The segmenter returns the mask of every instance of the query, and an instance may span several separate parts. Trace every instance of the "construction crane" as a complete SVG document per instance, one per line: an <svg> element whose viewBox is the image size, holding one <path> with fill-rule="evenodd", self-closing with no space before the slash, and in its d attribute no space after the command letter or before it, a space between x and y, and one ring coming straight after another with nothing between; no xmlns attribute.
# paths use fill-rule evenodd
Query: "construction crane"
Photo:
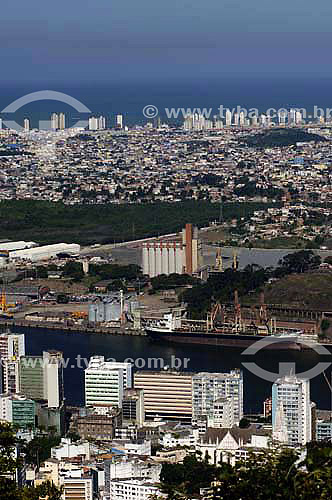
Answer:
<svg viewBox="0 0 332 500"><path fill-rule="evenodd" d="M242 321L241 306L239 300L238 294L238 290L235 290L234 293L234 304L235 322L235 326L237 331L241 330L243 325L242 326Z"/></svg>
<svg viewBox="0 0 332 500"><path fill-rule="evenodd" d="M223 259L221 253L221 248L219 247L216 254L216 258L215 267L217 271L222 272L223 270Z"/></svg>
<svg viewBox="0 0 332 500"><path fill-rule="evenodd" d="M5 312L4 313L8 312L8 309L6 300L6 296L4 291L3 289L1 296L1 312Z"/></svg>
<svg viewBox="0 0 332 500"><path fill-rule="evenodd" d="M8 276L5 275L5 271L2 274L2 286L1 297L0 312L0 316L7 318L12 318L13 316L12 311L11 313L10 309L15 308L15 304L12 304L7 302L6 291L6 285L8 282Z"/></svg>
<svg viewBox="0 0 332 500"><path fill-rule="evenodd" d="M3 289L1 296L1 301L0 316L7 318L12 318L13 316L13 314L8 310L11 308L16 306L13 304L8 304L6 299L6 295Z"/></svg>
<svg viewBox="0 0 332 500"><path fill-rule="evenodd" d="M237 270L239 265L238 254L236 250L234 250L233 253L233 266L232 264L233 270L237 271L235 270Z"/></svg>

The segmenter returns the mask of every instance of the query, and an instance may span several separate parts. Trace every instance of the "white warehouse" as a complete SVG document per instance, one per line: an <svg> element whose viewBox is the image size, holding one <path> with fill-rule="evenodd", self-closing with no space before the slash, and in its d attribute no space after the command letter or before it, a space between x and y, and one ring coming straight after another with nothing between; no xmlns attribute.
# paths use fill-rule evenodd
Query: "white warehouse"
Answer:
<svg viewBox="0 0 332 500"><path fill-rule="evenodd" d="M34 242L19 241L16 241L12 242L0 243L0 250L7 251L11 252L17 250L29 249L38 246L38 244Z"/></svg>
<svg viewBox="0 0 332 500"><path fill-rule="evenodd" d="M36 262L56 257L59 253L74 254L80 254L80 245L76 244L59 243L33 248L27 249L14 251L10 252L10 260L28 260L32 262Z"/></svg>

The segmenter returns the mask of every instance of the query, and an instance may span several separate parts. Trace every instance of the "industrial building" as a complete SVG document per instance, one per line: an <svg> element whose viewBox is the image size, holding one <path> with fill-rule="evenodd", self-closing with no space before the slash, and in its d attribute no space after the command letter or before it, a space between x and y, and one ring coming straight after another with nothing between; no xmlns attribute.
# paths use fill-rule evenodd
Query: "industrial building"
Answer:
<svg viewBox="0 0 332 500"><path fill-rule="evenodd" d="M9 258L11 260L27 260L32 262L36 262L53 258L57 257L57 255L62 253L66 254L75 255L80 253L80 245L76 244L59 243L57 244L47 245L39 247L20 250L10 251Z"/></svg>
<svg viewBox="0 0 332 500"><path fill-rule="evenodd" d="M8 264L11 252L21 250L33 248L38 246L38 244L34 242L16 241L18 242L0 242L0 268L4 267Z"/></svg>
<svg viewBox="0 0 332 500"><path fill-rule="evenodd" d="M121 320L122 313L121 308L121 303L113 301L106 301L98 299L93 302L94 303L89 304L89 322L92 323L117 322Z"/></svg>
<svg viewBox="0 0 332 500"><path fill-rule="evenodd" d="M38 246L38 244L34 242L18 241L13 241L15 242L10 242L0 243L0 251L5 250L9 251L10 252L18 250L21 250L33 248Z"/></svg>
<svg viewBox="0 0 332 500"><path fill-rule="evenodd" d="M88 318L90 323L111 323L115 325L124 322L126 315L129 320L133 321L135 312L139 309L139 302L134 300L125 300L121 290L119 295L105 298L104 299L98 298L89 305L89 311Z"/></svg>
<svg viewBox="0 0 332 500"><path fill-rule="evenodd" d="M182 232L182 241L158 241L144 242L142 245L142 252L143 260L142 264L143 272L151 278L163 274L169 275L174 273L181 274L192 274L198 271L202 264L202 251L201 242L198 238L198 229L187 223Z"/></svg>

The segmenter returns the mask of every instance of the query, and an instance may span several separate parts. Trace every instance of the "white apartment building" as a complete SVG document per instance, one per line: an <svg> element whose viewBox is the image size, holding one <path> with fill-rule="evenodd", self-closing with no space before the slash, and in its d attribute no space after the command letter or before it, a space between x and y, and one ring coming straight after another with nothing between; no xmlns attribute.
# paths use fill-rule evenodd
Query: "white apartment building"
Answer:
<svg viewBox="0 0 332 500"><path fill-rule="evenodd" d="M216 400L213 406L213 411L212 415L208 415L207 421L208 427L217 428L231 428L235 425L235 421L234 402L232 397L227 397L225 398L220 398Z"/></svg>
<svg viewBox="0 0 332 500"><path fill-rule="evenodd" d="M214 373L202 372L194 375L192 381L192 391L193 399L192 403L193 413L193 419L199 419L203 416L209 417L213 415L215 410L214 406L216 401L221 398L230 398L233 403L232 416L230 417L233 423L238 423L241 419L243 415L243 373L239 370L233 370L229 373Z"/></svg>
<svg viewBox="0 0 332 500"><path fill-rule="evenodd" d="M1 391L4 393L14 394L20 392L19 381L19 361L20 357L25 355L25 338L24 334L9 334L5 333L5 334L0 335L0 352L2 376L2 384Z"/></svg>
<svg viewBox="0 0 332 500"><path fill-rule="evenodd" d="M66 459L75 457L79 456L83 456L85 460L90 460L90 443L87 441L81 442L75 443L77 442L71 442L71 439L67 438L62 438L61 442L58 446L51 448L51 458L61 461L62 459Z"/></svg>
<svg viewBox="0 0 332 500"><path fill-rule="evenodd" d="M120 129L124 128L123 127L123 115L121 114L117 114L116 119L116 127Z"/></svg>
<svg viewBox="0 0 332 500"><path fill-rule="evenodd" d="M67 477L62 479L61 484L64 490L62 497L63 500L93 500L93 482L92 478L83 478Z"/></svg>
<svg viewBox="0 0 332 500"><path fill-rule="evenodd" d="M98 407L100 412L103 413L102 407L116 406L121 407L123 398L124 389L132 387L132 366L130 363L112 362L106 362L103 356L92 356L90 360L88 367L85 371L85 400L86 406L94 406Z"/></svg>
<svg viewBox="0 0 332 500"><path fill-rule="evenodd" d="M63 357L62 352L58 351L43 351L44 388L45 398L47 399L49 408L58 408L62 405L64 398L63 366Z"/></svg>
<svg viewBox="0 0 332 500"><path fill-rule="evenodd" d="M162 444L163 448L168 448L185 447L183 446L189 447L193 447L197 443L199 436L198 428L194 430L189 430L182 432L178 433L174 433L168 432L163 435L162 440Z"/></svg>
<svg viewBox="0 0 332 500"><path fill-rule="evenodd" d="M107 484L109 490L110 481L117 479L122 479L132 477L138 477L155 482L159 481L160 474L162 467L161 465L155 462L140 459L136 457L128 457L128 454L123 456L119 456L110 460L105 462L105 484L107 490Z"/></svg>
<svg viewBox="0 0 332 500"><path fill-rule="evenodd" d="M137 440L139 441L133 442L132 441L124 443L124 449L126 453L130 455L147 456L151 456L151 441L149 440L141 440L143 441Z"/></svg>
<svg viewBox="0 0 332 500"><path fill-rule="evenodd" d="M155 483L159 482L162 465L151 460L142 460L136 457L129 457L126 455L124 456L114 458L105 462L105 498L109 499L110 495L110 486L113 481L121 479L136 478L140 478L143 482Z"/></svg>
<svg viewBox="0 0 332 500"><path fill-rule="evenodd" d="M156 495L160 496L162 495L160 491L155 483L149 482L144 479L128 478L130 479L120 479L112 480L110 484L110 500L150 500L152 495Z"/></svg>
<svg viewBox="0 0 332 500"><path fill-rule="evenodd" d="M312 440L312 427L310 393L310 380L297 378L295 375L288 375L276 380L272 387L272 413L273 439L289 445L304 445Z"/></svg>

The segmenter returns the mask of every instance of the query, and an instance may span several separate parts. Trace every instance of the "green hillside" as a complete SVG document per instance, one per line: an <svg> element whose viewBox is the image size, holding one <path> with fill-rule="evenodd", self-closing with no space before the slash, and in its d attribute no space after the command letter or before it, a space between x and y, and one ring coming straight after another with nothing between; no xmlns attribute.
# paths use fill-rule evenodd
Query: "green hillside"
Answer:
<svg viewBox="0 0 332 500"><path fill-rule="evenodd" d="M278 128L276 129L269 130L263 133L258 133L258 134L245 137L244 141L247 145L257 147L261 147L263 148L270 147L287 146L296 145L297 142L325 142L327 139L317 134L309 133L302 129L292 128Z"/></svg>
<svg viewBox="0 0 332 500"><path fill-rule="evenodd" d="M281 304L285 304L323 310L332 310L332 274L324 273L306 273L304 274L295 274L285 277L274 283L265 286L264 290L266 303Z"/></svg>

